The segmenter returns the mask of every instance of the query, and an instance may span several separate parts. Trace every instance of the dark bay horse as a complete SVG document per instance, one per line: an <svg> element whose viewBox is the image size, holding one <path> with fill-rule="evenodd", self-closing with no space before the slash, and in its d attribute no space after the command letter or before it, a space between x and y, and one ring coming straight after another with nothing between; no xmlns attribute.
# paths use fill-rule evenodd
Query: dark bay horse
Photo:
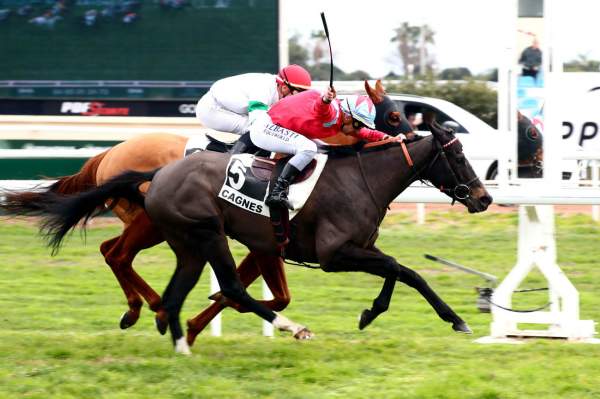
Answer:
<svg viewBox="0 0 600 399"><path fill-rule="evenodd" d="M537 178L542 177L543 167L543 135L531 120L517 110L517 150L518 172L518 177L523 178ZM498 162L494 161L492 165L486 174L486 180L493 180L497 177L498 169Z"/></svg>
<svg viewBox="0 0 600 399"><path fill-rule="evenodd" d="M8 194L2 208L9 213L37 214L36 204L48 193L73 194L101 185L111 178L127 170L146 171L154 170L183 157L188 137L171 134L158 133L141 135L123 142L88 160L77 174L60 178L45 191L17 193ZM101 253L117 279L126 297L129 309L121 316L120 327L124 329L134 325L139 318L143 298L160 319L166 321L167 315L156 292L133 268L133 260L140 251L163 242L163 236L152 224L143 208L136 204L122 199L113 203L108 199L113 211L125 225L121 234L102 243L100 247ZM283 310L290 302L290 295L282 262L279 257L251 252L242 262L238 269L242 283L247 286L262 275L274 296L273 300L265 301L265 305L276 311ZM376 128L391 135L396 135L405 131L406 121L391 99L385 95L385 90L378 80L374 89L365 81L365 89L377 108ZM213 304L202 316L195 319L193 324L199 333L217 313L225 307L225 303L221 301ZM355 138L339 134L326 141L335 144L352 144L356 142Z"/></svg>
<svg viewBox="0 0 600 399"><path fill-rule="evenodd" d="M533 178L542 176L543 164L543 138L542 134L532 122L532 121L517 110L517 133L518 139L517 143L518 153L518 176L522 178Z"/></svg>
<svg viewBox="0 0 600 399"><path fill-rule="evenodd" d="M363 150L332 153L313 192L301 211L292 222L292 240L286 250L287 258L295 261L318 263L325 272L361 271L385 278L384 284L371 309L363 312L361 324L368 324L388 308L396 281L400 281L416 289L430 303L441 319L451 324L456 332L471 333L469 327L429 286L420 275L379 250L375 245L379 227L388 205L415 180L427 180L449 196L465 205L471 213L485 211L493 200L477 177L463 153L461 144L451 131L442 128L433 120L430 124L432 135L410 143L389 142L365 146ZM168 314L169 327L178 351L189 352L179 321L179 313L186 296L196 283L206 262L210 263L218 279L223 295L271 323L277 328L295 333L302 331L304 327L291 321L250 297L236 272L234 261L228 247L227 236L239 241L255 253L278 256L278 249L269 219L259 215L249 213L218 198L230 155L211 152L200 152L168 165L158 171L145 173L127 172L111 179L101 186L74 196L46 196L44 203L37 204L43 209L44 220L43 229L51 238L51 244L57 249L67 232L76 226L79 220L94 217L98 207L110 198L122 198L144 206L151 219L176 254L177 266L162 299ZM139 186L152 178L152 183L145 197L139 192Z"/></svg>

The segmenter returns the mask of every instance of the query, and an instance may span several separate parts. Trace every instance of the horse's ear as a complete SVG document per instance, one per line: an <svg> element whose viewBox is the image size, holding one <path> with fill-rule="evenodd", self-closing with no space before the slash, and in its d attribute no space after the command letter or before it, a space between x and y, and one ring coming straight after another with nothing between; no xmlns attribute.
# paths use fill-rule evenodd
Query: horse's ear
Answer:
<svg viewBox="0 0 600 399"><path fill-rule="evenodd" d="M430 132L437 138L440 139L444 137L447 132L446 131L442 126L440 126L434 118L426 122L429 127Z"/></svg>
<svg viewBox="0 0 600 399"><path fill-rule="evenodd" d="M399 111L392 111L391 113L390 111L388 118L393 121L400 121L401 119L401 112Z"/></svg>
<svg viewBox="0 0 600 399"><path fill-rule="evenodd" d="M380 79L379 78L376 82L375 88L378 95L382 96L382 97L386 95L387 94Z"/></svg>
<svg viewBox="0 0 600 399"><path fill-rule="evenodd" d="M377 90L377 84L375 89L372 88L369 84L367 80L365 80L365 90L370 98L374 104L378 104L382 102L383 102L383 95L380 95Z"/></svg>

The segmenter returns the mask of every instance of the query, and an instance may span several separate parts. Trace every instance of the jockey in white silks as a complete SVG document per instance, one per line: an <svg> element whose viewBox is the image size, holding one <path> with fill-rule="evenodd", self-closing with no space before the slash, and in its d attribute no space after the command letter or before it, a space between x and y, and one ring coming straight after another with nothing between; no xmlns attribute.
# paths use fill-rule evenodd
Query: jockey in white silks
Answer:
<svg viewBox="0 0 600 399"><path fill-rule="evenodd" d="M196 108L196 116L204 126L220 131L229 132L241 135L249 131L249 127L253 121L253 110L266 110L282 98L310 89L312 83L310 73L300 66L293 64L281 69L277 75L265 73L248 73L224 78L215 82L208 91L198 102ZM246 135L246 139L238 141L240 148L234 148L233 152L242 152L250 143Z"/></svg>

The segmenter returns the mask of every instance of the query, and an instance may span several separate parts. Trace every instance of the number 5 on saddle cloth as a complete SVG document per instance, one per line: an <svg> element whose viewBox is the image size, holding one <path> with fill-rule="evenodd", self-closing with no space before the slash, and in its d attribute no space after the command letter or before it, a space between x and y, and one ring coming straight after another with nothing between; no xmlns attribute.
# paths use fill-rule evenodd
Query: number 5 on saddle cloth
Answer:
<svg viewBox="0 0 600 399"><path fill-rule="evenodd" d="M219 192L219 197L238 207L250 212L271 218L277 240L280 245L284 245L288 242L289 222L302 208L315 186L327 160L327 154L318 154L315 158L293 182L290 188L288 199L294 208L289 215L287 209L279 209L271 210L264 203L266 197L288 159L273 160L268 158L257 157L251 154L232 155L226 169L224 182Z"/></svg>

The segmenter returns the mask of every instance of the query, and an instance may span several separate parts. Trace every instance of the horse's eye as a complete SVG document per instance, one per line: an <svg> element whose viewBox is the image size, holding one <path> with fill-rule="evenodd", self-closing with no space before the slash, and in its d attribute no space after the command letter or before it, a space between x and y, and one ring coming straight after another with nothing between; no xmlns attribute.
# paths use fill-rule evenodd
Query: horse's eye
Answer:
<svg viewBox="0 0 600 399"><path fill-rule="evenodd" d="M461 164L464 164L465 162L465 158L464 154L460 153L459 153L457 154L456 155L456 161Z"/></svg>

